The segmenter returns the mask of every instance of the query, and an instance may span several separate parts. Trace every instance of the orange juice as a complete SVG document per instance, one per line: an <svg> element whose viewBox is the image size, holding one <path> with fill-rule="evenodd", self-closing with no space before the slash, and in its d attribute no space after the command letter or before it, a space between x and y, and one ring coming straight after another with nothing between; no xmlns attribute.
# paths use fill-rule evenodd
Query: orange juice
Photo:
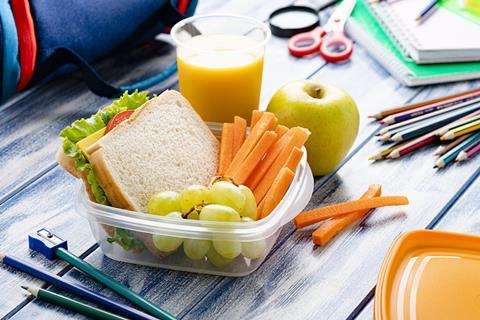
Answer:
<svg viewBox="0 0 480 320"><path fill-rule="evenodd" d="M238 115L248 120L250 119L251 111L258 108L263 70L263 47L258 49L258 42L246 36L231 34L206 34L192 37L182 46L177 49L177 57L179 84L181 93L185 96L200 115L204 121L225 122L232 122L234 116Z"/></svg>

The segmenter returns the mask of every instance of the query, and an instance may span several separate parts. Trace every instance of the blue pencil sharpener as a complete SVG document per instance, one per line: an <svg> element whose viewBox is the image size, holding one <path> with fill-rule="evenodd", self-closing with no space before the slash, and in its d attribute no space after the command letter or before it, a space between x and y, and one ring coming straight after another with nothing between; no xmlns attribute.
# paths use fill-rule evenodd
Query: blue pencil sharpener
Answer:
<svg viewBox="0 0 480 320"><path fill-rule="evenodd" d="M30 249L41 253L50 260L56 259L56 255L55 253L56 249L61 247L68 251L67 241L62 239L44 228L42 228L35 233L31 233L28 237L29 241L29 247Z"/></svg>

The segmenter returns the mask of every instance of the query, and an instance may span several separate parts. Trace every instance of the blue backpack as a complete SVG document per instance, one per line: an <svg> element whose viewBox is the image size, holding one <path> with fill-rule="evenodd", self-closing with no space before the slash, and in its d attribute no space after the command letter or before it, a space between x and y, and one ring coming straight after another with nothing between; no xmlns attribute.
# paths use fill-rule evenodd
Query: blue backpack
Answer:
<svg viewBox="0 0 480 320"><path fill-rule="evenodd" d="M90 63L106 56L113 51L134 48L154 38L158 33L167 32L175 23L193 14L198 0L87 0L11 0L0 2L0 63L1 67L0 88L0 101L5 101L14 94L42 80L50 78L61 72L73 69L65 66L73 65L79 68L89 89L100 96L115 97L125 90L146 88L162 81L177 71L175 63L155 76L127 86L116 87L105 81L93 68Z"/></svg>

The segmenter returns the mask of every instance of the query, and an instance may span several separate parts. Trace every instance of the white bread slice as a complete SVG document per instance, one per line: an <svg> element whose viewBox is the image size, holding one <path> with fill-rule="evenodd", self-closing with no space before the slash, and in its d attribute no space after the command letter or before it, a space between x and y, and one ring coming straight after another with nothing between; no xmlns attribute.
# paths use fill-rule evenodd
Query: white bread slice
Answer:
<svg viewBox="0 0 480 320"><path fill-rule="evenodd" d="M150 100L137 110L128 120L123 122L86 150L90 156L90 161L96 177L106 194L108 199L113 206L136 211L146 211L148 201L152 194L159 191L180 191L193 184L207 185L216 172L219 143L208 127L181 94L173 90L166 91L159 96Z"/></svg>

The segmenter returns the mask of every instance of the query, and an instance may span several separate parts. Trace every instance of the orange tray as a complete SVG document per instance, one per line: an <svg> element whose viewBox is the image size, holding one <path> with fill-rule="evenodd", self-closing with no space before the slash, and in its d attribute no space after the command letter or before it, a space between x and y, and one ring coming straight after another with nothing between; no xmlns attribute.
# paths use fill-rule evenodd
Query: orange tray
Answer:
<svg viewBox="0 0 480 320"><path fill-rule="evenodd" d="M385 258L378 279L375 295L374 319L379 320L430 320L454 319L458 320L469 319L480 319L480 237L469 235L439 231L419 230L403 234L395 240Z"/></svg>

